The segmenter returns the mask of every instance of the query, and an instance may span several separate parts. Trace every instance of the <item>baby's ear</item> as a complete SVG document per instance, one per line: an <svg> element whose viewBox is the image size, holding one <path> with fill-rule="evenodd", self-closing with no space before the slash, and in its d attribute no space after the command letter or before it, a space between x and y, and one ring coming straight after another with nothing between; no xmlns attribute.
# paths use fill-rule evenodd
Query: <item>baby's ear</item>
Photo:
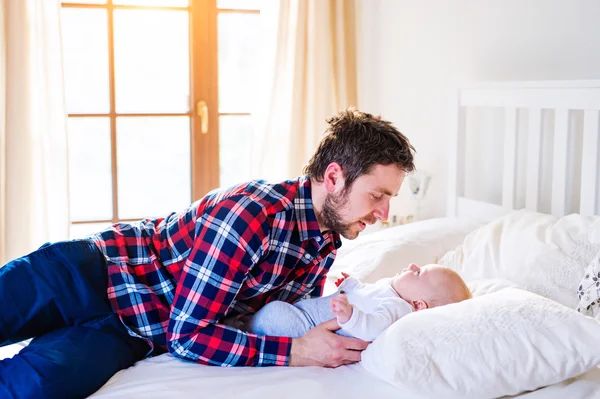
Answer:
<svg viewBox="0 0 600 399"><path fill-rule="evenodd" d="M414 307L416 311L427 309L429 307L427 303L425 301L421 300L416 300L418 301L413 301L413 307Z"/></svg>

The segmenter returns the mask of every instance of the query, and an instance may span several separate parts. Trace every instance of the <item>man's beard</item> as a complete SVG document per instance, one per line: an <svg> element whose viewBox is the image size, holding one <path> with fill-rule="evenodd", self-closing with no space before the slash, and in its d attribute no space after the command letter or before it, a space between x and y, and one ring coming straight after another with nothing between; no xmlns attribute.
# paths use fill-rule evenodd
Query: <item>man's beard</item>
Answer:
<svg viewBox="0 0 600 399"><path fill-rule="evenodd" d="M322 211L318 214L321 224L328 230L332 230L349 239L355 239L357 234L353 233L352 228L351 229L353 223L343 223L340 211L342 209L347 205L349 197L349 193L345 190L338 195L328 194L323 204Z"/></svg>

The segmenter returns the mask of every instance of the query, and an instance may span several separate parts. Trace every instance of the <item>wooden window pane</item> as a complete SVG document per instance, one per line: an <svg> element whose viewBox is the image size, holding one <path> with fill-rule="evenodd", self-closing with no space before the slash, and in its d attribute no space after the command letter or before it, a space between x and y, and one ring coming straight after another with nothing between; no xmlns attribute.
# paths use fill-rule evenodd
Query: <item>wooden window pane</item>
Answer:
<svg viewBox="0 0 600 399"><path fill-rule="evenodd" d="M119 208L119 218L124 219L163 216L173 211L181 211L191 203L190 144L190 119L186 116L179 117L117 117L117 149Z"/></svg>
<svg viewBox="0 0 600 399"><path fill-rule="evenodd" d="M253 127L251 115L233 115L231 116L220 116L219 136L220 178L220 183L221 187L227 187L250 179L250 167L252 148L251 140Z"/></svg>
<svg viewBox="0 0 600 399"><path fill-rule="evenodd" d="M257 84L256 76L259 53L259 14L237 13L219 13L218 18L218 49L219 111L223 113L242 112L248 112L253 105Z"/></svg>
<svg viewBox="0 0 600 399"><path fill-rule="evenodd" d="M66 104L68 113L108 113L110 108L109 94L108 53L108 33L107 11L103 9L63 8L61 16L63 47Z"/></svg>
<svg viewBox="0 0 600 399"><path fill-rule="evenodd" d="M99 117L73 117L68 119L69 161L70 215L72 221L101 219L108 220L112 219L112 181L110 123L109 118Z"/></svg>
<svg viewBox="0 0 600 399"><path fill-rule="evenodd" d="M144 10L116 9L114 15L116 108L118 113L185 113L189 111L190 80L189 73L189 27L187 11L160 10Z"/></svg>
<svg viewBox="0 0 600 399"><path fill-rule="evenodd" d="M70 233L69 235L70 239L75 239L82 238L90 234L96 233L101 231L105 229L111 225L111 223L80 223L76 224L71 224L70 229Z"/></svg>

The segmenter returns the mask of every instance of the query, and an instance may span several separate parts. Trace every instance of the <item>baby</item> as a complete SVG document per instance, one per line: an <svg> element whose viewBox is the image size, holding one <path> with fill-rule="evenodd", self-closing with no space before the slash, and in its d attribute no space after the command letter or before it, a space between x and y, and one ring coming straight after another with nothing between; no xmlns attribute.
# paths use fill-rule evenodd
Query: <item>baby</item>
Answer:
<svg viewBox="0 0 600 399"><path fill-rule="evenodd" d="M270 302L257 312L243 327L247 331L261 335L300 337L318 324L336 317L340 328L338 334L355 337L367 341L372 341L395 321L412 312L458 302L472 297L471 293L460 276L453 270L434 264L421 267L411 264L392 278L383 278L372 284L362 283L346 274L335 284L339 286L337 292L327 297L305 299L292 304L280 301Z"/></svg>

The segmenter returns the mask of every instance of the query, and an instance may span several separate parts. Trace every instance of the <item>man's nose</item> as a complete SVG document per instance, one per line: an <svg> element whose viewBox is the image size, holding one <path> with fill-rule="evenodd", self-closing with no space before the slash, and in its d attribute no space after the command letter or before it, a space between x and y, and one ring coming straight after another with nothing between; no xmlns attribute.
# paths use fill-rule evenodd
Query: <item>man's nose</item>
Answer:
<svg viewBox="0 0 600 399"><path fill-rule="evenodd" d="M376 218L382 221L386 221L389 218L390 201L386 201L374 211L373 214Z"/></svg>

